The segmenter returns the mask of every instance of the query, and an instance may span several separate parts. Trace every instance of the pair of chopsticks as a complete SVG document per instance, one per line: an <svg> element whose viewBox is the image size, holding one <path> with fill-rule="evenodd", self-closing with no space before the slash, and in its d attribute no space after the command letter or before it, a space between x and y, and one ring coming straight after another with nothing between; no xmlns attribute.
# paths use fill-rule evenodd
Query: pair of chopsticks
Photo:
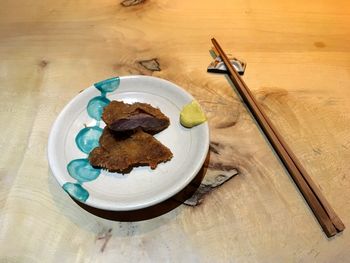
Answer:
<svg viewBox="0 0 350 263"><path fill-rule="evenodd" d="M262 108L256 100L247 86L230 62L227 56L220 46L217 41L213 37L212 42L215 48L225 65L228 71L228 75L231 80L263 131L276 152L284 164L296 184L306 200L327 236L327 237L331 237L344 230L345 226L322 194L320 190L310 177L307 172L281 136L264 112Z"/></svg>

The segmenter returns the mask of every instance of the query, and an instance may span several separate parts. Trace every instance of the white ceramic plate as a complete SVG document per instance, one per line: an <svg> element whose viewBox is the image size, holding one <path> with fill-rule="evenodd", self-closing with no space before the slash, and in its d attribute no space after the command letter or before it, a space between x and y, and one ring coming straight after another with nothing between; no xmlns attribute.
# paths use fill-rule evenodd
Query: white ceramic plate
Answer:
<svg viewBox="0 0 350 263"><path fill-rule="evenodd" d="M65 191L77 200L90 206L106 210L121 211L133 210L147 207L165 200L182 190L196 175L202 166L207 154L209 145L209 130L206 122L190 129L182 127L179 121L179 115L183 106L193 100L193 97L181 88L171 82L158 78L146 76L127 76L113 78L99 82L86 89L69 102L59 115L54 124L50 133L48 145L48 157L50 166L54 176ZM127 103L144 102L160 109L170 120L170 126L154 136L171 150L174 157L168 162L159 164L154 171L148 167L136 167L128 174L110 173L104 170L94 169L90 166L87 160L88 154L98 143L98 138L105 124L100 118L103 108L110 100L121 100Z"/></svg>

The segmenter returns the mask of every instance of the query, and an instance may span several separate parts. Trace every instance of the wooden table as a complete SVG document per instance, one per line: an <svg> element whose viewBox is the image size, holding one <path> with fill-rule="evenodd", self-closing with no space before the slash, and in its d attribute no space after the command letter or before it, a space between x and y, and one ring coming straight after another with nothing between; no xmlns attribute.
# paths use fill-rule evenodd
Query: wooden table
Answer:
<svg viewBox="0 0 350 263"><path fill-rule="evenodd" d="M257 1L196 1L126 0L58 1L19 0L15 1L2 1L0 11L0 116L2 131L0 138L0 262L347 262L350 256L350 238L349 229L331 239L326 238L317 221L290 177L274 154L246 108L223 75L207 74L206 68L212 59L209 53L211 37L216 37L224 49L248 64L244 79L269 116L311 175L346 226L350 227L350 44L350 5L348 1L279 1L275 0ZM132 74L151 75L169 80L185 88L200 102L208 117L211 133L210 159L205 168L201 195L197 193L188 203L174 206L166 213L160 208L148 219L122 214L112 215L114 220L107 220L89 213L74 202L60 187L50 172L46 155L48 135L53 122L65 104L83 89L95 82L113 76Z"/></svg>

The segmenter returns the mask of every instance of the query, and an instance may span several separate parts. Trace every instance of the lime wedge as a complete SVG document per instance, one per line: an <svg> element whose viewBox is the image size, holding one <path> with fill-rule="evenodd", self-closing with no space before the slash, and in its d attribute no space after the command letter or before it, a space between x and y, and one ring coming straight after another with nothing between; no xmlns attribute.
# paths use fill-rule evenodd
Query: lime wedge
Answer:
<svg viewBox="0 0 350 263"><path fill-rule="evenodd" d="M185 127L190 128L200 124L206 121L207 120L205 115L201 109L200 104L196 101L194 100L190 103L185 105L182 110L180 114L180 123Z"/></svg>

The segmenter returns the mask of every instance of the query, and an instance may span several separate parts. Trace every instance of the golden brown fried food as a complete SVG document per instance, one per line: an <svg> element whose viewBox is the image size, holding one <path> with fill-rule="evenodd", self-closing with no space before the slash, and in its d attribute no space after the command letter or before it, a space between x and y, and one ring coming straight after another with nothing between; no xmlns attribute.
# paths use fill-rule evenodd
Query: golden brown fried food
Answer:
<svg viewBox="0 0 350 263"><path fill-rule="evenodd" d="M127 104L121 101L112 101L109 105L105 107L103 113L102 118L108 127L113 130L118 132L122 132L134 130L140 128L144 131L149 133L154 134L168 127L170 123L169 118L162 113L159 109L153 107L149 104L143 103L139 103Z"/></svg>
<svg viewBox="0 0 350 263"><path fill-rule="evenodd" d="M103 168L111 172L129 173L133 167L149 165L153 169L155 169L159 163L169 161L173 156L170 150L149 134L144 132L140 129L130 136L123 134L114 132L107 127L106 126L99 140L100 146L95 148L89 155L89 160L92 166Z"/></svg>

